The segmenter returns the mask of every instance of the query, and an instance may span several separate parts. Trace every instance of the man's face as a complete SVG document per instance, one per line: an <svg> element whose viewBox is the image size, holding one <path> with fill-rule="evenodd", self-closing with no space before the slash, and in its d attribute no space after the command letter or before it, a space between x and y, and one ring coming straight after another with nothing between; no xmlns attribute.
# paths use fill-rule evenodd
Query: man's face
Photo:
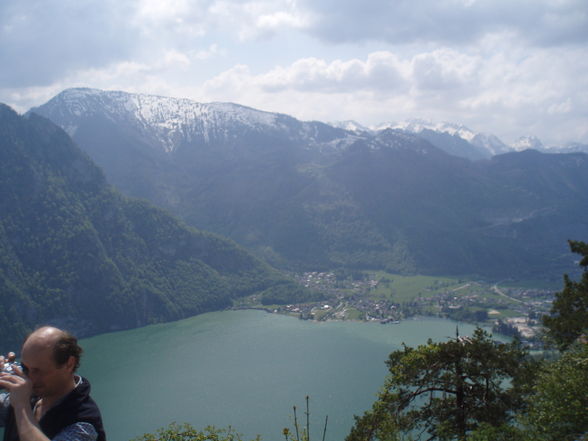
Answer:
<svg viewBox="0 0 588 441"><path fill-rule="evenodd" d="M33 394L42 398L62 395L64 390L70 385L72 380L73 370L70 362L65 363L63 366L58 366L54 361L52 348L41 348L37 347L29 348L25 345L23 349L21 360L24 371L32 384Z"/></svg>

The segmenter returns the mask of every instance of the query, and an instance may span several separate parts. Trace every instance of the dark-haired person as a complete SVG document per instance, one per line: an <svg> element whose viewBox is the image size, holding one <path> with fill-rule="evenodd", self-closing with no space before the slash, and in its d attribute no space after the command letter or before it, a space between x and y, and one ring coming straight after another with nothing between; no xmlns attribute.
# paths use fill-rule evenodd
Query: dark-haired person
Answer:
<svg viewBox="0 0 588 441"><path fill-rule="evenodd" d="M16 365L13 374L0 373L0 387L9 390L9 406L5 424L4 441L106 441L99 409L90 396L90 386L87 380L74 373L79 366L82 349L77 343L77 339L70 334L55 327L42 327L30 334L23 344L21 355L22 369ZM8 404L5 399L4 407Z"/></svg>
<svg viewBox="0 0 588 441"><path fill-rule="evenodd" d="M3 372L13 373L13 368L16 363L16 354L13 352L9 352L4 360Z"/></svg>

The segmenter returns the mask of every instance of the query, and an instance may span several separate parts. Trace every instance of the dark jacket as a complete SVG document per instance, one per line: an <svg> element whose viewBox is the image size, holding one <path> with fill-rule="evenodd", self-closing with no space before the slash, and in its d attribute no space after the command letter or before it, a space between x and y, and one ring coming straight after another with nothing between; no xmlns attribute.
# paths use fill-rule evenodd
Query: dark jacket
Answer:
<svg viewBox="0 0 588 441"><path fill-rule="evenodd" d="M86 422L92 424L98 433L97 441L106 441L100 412L96 404L90 396L90 383L83 377L81 383L60 401L45 413L39 422L40 427L43 433L50 439L54 437L65 428L77 422ZM4 441L17 441L19 440L13 408L10 406L4 434Z"/></svg>

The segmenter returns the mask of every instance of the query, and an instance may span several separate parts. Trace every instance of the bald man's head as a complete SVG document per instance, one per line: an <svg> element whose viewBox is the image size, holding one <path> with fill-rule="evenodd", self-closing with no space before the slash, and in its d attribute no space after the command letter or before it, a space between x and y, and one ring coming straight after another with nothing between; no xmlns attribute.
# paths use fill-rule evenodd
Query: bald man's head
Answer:
<svg viewBox="0 0 588 441"><path fill-rule="evenodd" d="M74 371L79 367L82 349L77 342L77 338L65 331L55 327L45 326L34 330L26 339L23 345L23 353L26 350L38 351L51 350L54 362L58 366L63 366L72 356L75 360Z"/></svg>
<svg viewBox="0 0 588 441"><path fill-rule="evenodd" d="M74 372L79 365L81 350L77 343L77 339L70 334L57 328L45 326L36 330L28 336L23 345L21 357L21 363L23 371L32 384L33 395L51 402L65 395L75 388Z"/></svg>

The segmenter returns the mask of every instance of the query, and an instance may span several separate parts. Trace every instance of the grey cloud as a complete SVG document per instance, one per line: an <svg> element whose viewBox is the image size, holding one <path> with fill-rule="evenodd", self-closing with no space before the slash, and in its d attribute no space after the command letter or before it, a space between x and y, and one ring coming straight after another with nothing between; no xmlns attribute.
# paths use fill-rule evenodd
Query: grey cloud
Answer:
<svg viewBox="0 0 588 441"><path fill-rule="evenodd" d="M443 71L443 66L433 59L429 57L416 60L413 67L413 74L416 82L420 89L441 90L451 89L460 85L459 81L454 75L450 75Z"/></svg>
<svg viewBox="0 0 588 441"><path fill-rule="evenodd" d="M480 67L480 60L473 58L448 50L443 50L430 53L419 54L412 59L412 78L419 90L445 90L445 92L453 94L458 92L463 93L467 88L468 84L477 84L479 80L478 75Z"/></svg>
<svg viewBox="0 0 588 441"><path fill-rule="evenodd" d="M337 93L344 93L360 91L372 91L385 92L397 90L407 84L406 80L399 70L398 61L391 53L376 53L370 55L366 61L355 60L345 61L335 61L329 64L322 60L314 59L299 60L287 69L276 69L260 78L260 84L263 90L270 92L276 92L286 90L294 90L306 92Z"/></svg>
<svg viewBox="0 0 588 441"><path fill-rule="evenodd" d="M76 69L85 69L103 66L127 57L137 43L138 37L127 19L132 13L126 3L115 0L93 0L81 2L74 0L31 0L27 1L0 1L0 83L5 87L41 86L46 85Z"/></svg>
<svg viewBox="0 0 588 441"><path fill-rule="evenodd" d="M365 2L354 0L303 0L304 6L315 14L316 19L309 31L320 38L333 42L347 42L367 40L383 41L394 44L433 42L448 44L467 44L478 40L488 34L500 32L510 32L532 44L543 45L584 44L588 39L588 3L584 0L567 0L556 2L548 0L425 0L416 2L412 0L372 0Z"/></svg>

